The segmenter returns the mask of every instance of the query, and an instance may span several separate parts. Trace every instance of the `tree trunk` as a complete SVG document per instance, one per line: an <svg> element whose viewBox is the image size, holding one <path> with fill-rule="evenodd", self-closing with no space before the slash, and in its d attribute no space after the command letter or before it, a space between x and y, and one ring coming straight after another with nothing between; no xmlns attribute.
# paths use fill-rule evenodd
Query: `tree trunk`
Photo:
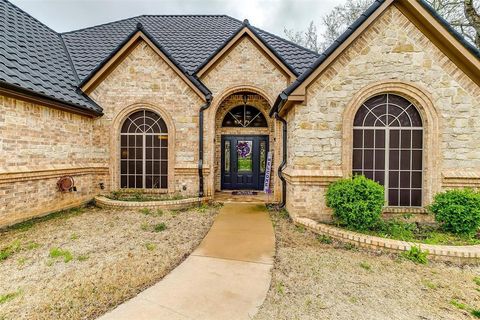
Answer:
<svg viewBox="0 0 480 320"><path fill-rule="evenodd" d="M476 46L480 49L480 16L475 9L474 5L473 4L473 0L464 0L464 9L466 18L475 30L476 31L475 42Z"/></svg>

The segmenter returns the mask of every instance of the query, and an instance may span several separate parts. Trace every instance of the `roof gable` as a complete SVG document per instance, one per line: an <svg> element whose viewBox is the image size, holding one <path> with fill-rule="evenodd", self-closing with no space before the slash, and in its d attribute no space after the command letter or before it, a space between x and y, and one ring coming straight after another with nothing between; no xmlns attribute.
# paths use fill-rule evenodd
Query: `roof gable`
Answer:
<svg viewBox="0 0 480 320"><path fill-rule="evenodd" d="M300 77L280 94L270 113L278 112L287 101L303 101L305 97L306 88L343 52L348 48L350 44L362 34L389 6L394 5L445 54L467 75L476 83L480 86L480 51L466 42L447 22L437 15L431 7L422 0L377 0L372 5L365 13L360 16L358 20L347 29Z"/></svg>
<svg viewBox="0 0 480 320"><path fill-rule="evenodd" d="M202 15L158 16L145 15L61 34L70 53L74 65L81 80L87 76L127 38L138 23L142 24L145 31L168 51L171 55L189 74L193 74L223 47L244 27L241 21L224 15ZM303 73L309 65L316 60L318 54L284 39L257 28L250 26L251 31L255 33L258 38L280 57L297 74Z"/></svg>
<svg viewBox="0 0 480 320"><path fill-rule="evenodd" d="M192 88L202 100L206 101L210 93L206 87L197 79L186 72L170 54L146 31L140 23L138 23L136 29L107 57L84 79L80 85L81 89L87 93L91 92L120 62L124 60L127 55L137 46L140 41L146 42L175 72L184 82Z"/></svg>
<svg viewBox="0 0 480 320"><path fill-rule="evenodd" d="M250 38L253 42L269 60L273 62L279 69L293 81L298 75L298 74L275 50L259 36L256 30L255 30L249 25L248 20L245 20L241 28L220 47L206 60L198 67L195 73L201 78L208 73L214 65L226 55L245 37Z"/></svg>

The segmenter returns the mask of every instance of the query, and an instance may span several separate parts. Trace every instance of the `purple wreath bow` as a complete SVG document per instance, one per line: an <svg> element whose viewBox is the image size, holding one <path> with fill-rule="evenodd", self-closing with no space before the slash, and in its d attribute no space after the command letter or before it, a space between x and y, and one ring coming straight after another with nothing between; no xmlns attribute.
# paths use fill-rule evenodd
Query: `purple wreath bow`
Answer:
<svg viewBox="0 0 480 320"><path fill-rule="evenodd" d="M239 142L237 145L237 151L239 155L243 158L245 158L249 155L251 151L250 146L248 142Z"/></svg>

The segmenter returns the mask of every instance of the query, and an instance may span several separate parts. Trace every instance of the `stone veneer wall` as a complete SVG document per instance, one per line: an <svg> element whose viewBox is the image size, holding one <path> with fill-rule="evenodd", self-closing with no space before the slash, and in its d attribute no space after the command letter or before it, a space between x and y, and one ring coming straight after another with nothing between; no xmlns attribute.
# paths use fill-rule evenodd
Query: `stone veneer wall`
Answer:
<svg viewBox="0 0 480 320"><path fill-rule="evenodd" d="M211 168L215 167L215 160L220 157L215 151L219 143L216 130L219 111L224 101L232 94L245 91L255 93L263 98L270 108L277 96L289 83L289 77L280 70L254 42L250 37L244 36L209 70L202 76L201 80L211 91L214 97L211 107L207 110L205 118L205 138L206 154L205 163L209 164ZM281 128L276 121L267 120L272 124L270 128L274 132L270 136L270 148L274 150L272 168L272 179L275 200L279 200L282 195L278 192L280 184L276 172L281 154ZM219 175L213 169L208 179L210 187L218 189L220 184Z"/></svg>
<svg viewBox="0 0 480 320"><path fill-rule="evenodd" d="M375 83L394 81L407 83L423 92L431 101L438 114L439 122L438 128L428 127L429 134L438 135L439 142L423 152L436 155L433 167L427 169L432 182L424 192L426 204L430 201L434 193L444 188L455 186L480 186L480 149L477 144L480 138L480 88L474 83L459 69L416 27L395 7L392 6L371 26L307 88L306 105L296 105L288 113L289 128L288 191L287 207L293 215L309 217L318 220L328 220L329 212L325 206L324 193L329 180L334 180L348 174L343 167L349 165L342 156L342 150L347 142L342 136L343 132L342 116L352 100L358 92Z"/></svg>
<svg viewBox="0 0 480 320"><path fill-rule="evenodd" d="M89 94L104 110L104 116L99 119L93 130L94 134L110 156L110 181L113 189L119 189L119 170L118 166L119 158L119 130L125 118L131 113L142 108L146 108L160 114L165 121L169 131L169 152L168 191L194 195L198 193L198 112L203 101L147 43L142 42Z"/></svg>
<svg viewBox="0 0 480 320"><path fill-rule="evenodd" d="M235 107L243 104L243 94L234 94L225 99L218 110L216 118L215 145L215 154L220 155L214 159L215 186L215 190L221 190L221 171L220 167L221 159L221 135L269 135L269 150L271 153L274 149L274 129L273 120L268 115L270 107L269 103L264 98L257 94L249 94L247 104L255 107L261 111L267 120L268 128L222 128L222 122L228 111ZM273 179L271 179L270 186L273 192Z"/></svg>
<svg viewBox="0 0 480 320"><path fill-rule="evenodd" d="M87 117L59 110L6 97L0 95L0 227L69 207L78 205L93 198L100 191L99 182L109 183L103 178L107 170L103 150L95 139L92 130L95 120ZM78 192L71 192L63 193L57 190L56 184L59 177L70 175L74 177Z"/></svg>

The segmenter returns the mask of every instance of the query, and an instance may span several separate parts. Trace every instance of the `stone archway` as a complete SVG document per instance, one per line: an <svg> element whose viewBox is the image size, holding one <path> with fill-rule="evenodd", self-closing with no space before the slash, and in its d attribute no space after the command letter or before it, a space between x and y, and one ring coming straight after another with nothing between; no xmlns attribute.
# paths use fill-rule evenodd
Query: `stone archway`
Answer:
<svg viewBox="0 0 480 320"><path fill-rule="evenodd" d="M268 151L273 154L273 161L270 184L270 188L274 193L276 176L274 173L276 166L276 154L275 154L277 139L275 139L275 121L267 115L272 105L269 100L259 93L248 89L237 89L227 95L212 107L213 127L213 155L212 164L213 166L212 175L213 190L218 191L222 190L221 183L221 145L222 137L227 135L232 136L238 135L249 136L268 136ZM236 107L244 104L244 96L247 96L246 104L256 109L261 112L267 123L267 127L226 127L222 126L222 122L229 111Z"/></svg>

